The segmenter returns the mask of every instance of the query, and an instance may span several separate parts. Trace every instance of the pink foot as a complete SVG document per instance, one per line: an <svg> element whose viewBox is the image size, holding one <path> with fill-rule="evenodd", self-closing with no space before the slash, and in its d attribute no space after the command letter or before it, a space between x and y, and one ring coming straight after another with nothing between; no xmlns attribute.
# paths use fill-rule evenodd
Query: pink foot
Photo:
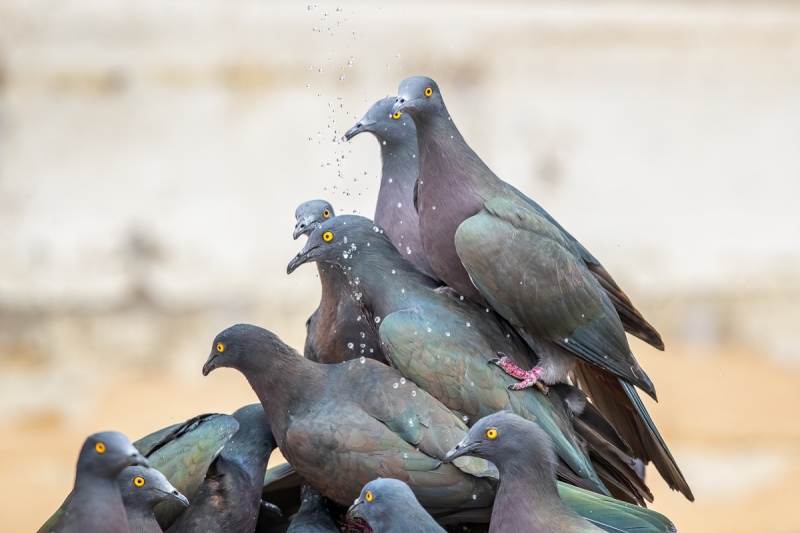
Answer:
<svg viewBox="0 0 800 533"><path fill-rule="evenodd" d="M543 367L537 366L528 371L523 370L501 351L497 353L502 356L498 359L492 359L487 362L499 366L504 372L521 381L518 383L513 384L508 387L511 390L519 390L530 387L535 386L546 395L549 389L545 384L539 381L539 377L543 371Z"/></svg>

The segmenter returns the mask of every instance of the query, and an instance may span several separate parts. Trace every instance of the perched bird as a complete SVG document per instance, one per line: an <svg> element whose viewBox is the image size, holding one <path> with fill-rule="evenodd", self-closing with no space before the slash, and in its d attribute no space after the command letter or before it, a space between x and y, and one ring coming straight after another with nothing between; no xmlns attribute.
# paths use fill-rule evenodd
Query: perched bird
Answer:
<svg viewBox="0 0 800 533"><path fill-rule="evenodd" d="M333 365L318 364L303 358L270 332L252 325L239 324L226 329L215 338L210 355L203 368L204 376L220 366L238 369L247 379L261 401L278 445L283 455L308 483L327 497L344 506L357 498L363 485L378 477L394 477L406 481L426 508L468 509L489 507L492 500L495 469L484 461L458 463L442 466L441 461L445 452L461 438L467 429L459 419L432 397L405 380L395 369L365 358Z"/></svg>
<svg viewBox="0 0 800 533"><path fill-rule="evenodd" d="M156 469L139 466L131 466L124 469L117 479L131 533L159 533L163 531L156 518L154 512L156 505L162 502L172 500L184 507L189 507L189 500L172 486L164 475Z"/></svg>
<svg viewBox="0 0 800 533"><path fill-rule="evenodd" d="M464 440L447 453L445 462L464 456L483 457L496 465L500 473L500 481L490 523L490 533L518 531L552 533L607 531L612 532L628 531L640 533L673 532L676 528L667 518L653 511L627 504L556 482L555 471L556 459L549 436L535 423L508 412L500 412L482 419L472 427ZM576 506L582 509L582 516L573 510Z"/></svg>
<svg viewBox="0 0 800 533"><path fill-rule="evenodd" d="M529 386L540 380L548 384L566 381L573 372L592 383L583 383L590 396L645 462L652 460L669 485L693 500L692 492L631 384L656 398L654 385L631 353L624 329L663 349L659 335L636 310L602 265L540 206L497 177L469 147L451 119L437 84L431 78L416 76L401 82L393 112L404 112L414 120L418 138L419 168L417 203L422 244L436 276L460 294L482 304L488 304L521 332L540 358L538 364L529 370L519 368L510 357L500 358L496 363ZM551 343L563 350L547 349Z"/></svg>
<svg viewBox="0 0 800 533"><path fill-rule="evenodd" d="M385 358L382 351L379 340L363 319L360 309L352 297L352 291L346 278L338 267L318 263L318 271L322 292L319 306L305 324L307 332L303 356L313 361L328 364L337 363L362 356L384 362ZM335 216L334 210L330 203L322 200L313 200L302 204L295 210L296 224L294 232L294 239L309 233L319 224Z"/></svg>
<svg viewBox="0 0 800 533"><path fill-rule="evenodd" d="M205 478L208 468L220 452L224 444L239 427L238 422L231 416L220 414L205 414L194 417L186 422L169 426L159 430L136 441L134 445L147 459L151 467L162 473L177 490L191 501ZM182 503L172 500L166 500L157 504L155 508L155 515L162 529L166 529L185 508ZM46 533L56 530L62 521L66 510L73 497L71 492L60 507L37 532Z"/></svg>
<svg viewBox="0 0 800 533"><path fill-rule="evenodd" d="M188 532L197 533L201 532L250 533L255 529L258 518L264 477L267 463L276 443L261 404L252 404L236 410L232 416L238 423L238 429L209 467L202 485L198 489L190 507L182 513L167 531L171 533Z"/></svg>
<svg viewBox="0 0 800 533"><path fill-rule="evenodd" d="M356 517L363 518L369 525L375 533L445 533L444 529L423 509L408 486L401 481L389 478L380 478L370 482L364 486L359 497L348 510L348 517Z"/></svg>
<svg viewBox="0 0 800 533"><path fill-rule="evenodd" d="M110 431L94 434L87 438L83 445L78 459L74 487L61 522L55 530L60 533L126 533L130 531L117 479L125 468L131 465L149 466L147 459L141 455L125 435L117 432Z"/></svg>
<svg viewBox="0 0 800 533"><path fill-rule="evenodd" d="M379 226L383 228L394 246L419 270L434 278L434 273L427 261L426 255L420 240L419 229L419 218L416 210L414 196L418 175L417 144L416 133L413 121L400 112L392 113L395 97L381 99L373 104L360 121L344 134L344 139L348 141L360 133L368 132L374 135L379 142L381 152L382 172L374 220Z"/></svg>
<svg viewBox="0 0 800 533"><path fill-rule="evenodd" d="M641 503L653 497L632 467L631 450L608 423L582 397L582 393L567 385L559 385L566 390L564 397L559 394L546 395L535 388L513 393L515 380L489 363L497 351L514 354L515 358L530 367L536 363L536 357L522 338L498 315L461 298L418 271L398 252L375 224L364 217L345 215L327 220L312 232L304 248L289 264L290 271L306 261L333 263L344 272L366 317L379 334L386 355L402 374L451 409L461 414L468 425L491 413L507 410L539 422L556 444L557 454L563 462L559 467L559 477L582 487L608 494L593 467L592 459L607 482L617 485L630 501Z"/></svg>
<svg viewBox="0 0 800 533"><path fill-rule="evenodd" d="M339 529L330 514L327 508L328 499L323 496L308 485L304 483L301 493L302 503L299 510L292 520L286 533L339 533Z"/></svg>

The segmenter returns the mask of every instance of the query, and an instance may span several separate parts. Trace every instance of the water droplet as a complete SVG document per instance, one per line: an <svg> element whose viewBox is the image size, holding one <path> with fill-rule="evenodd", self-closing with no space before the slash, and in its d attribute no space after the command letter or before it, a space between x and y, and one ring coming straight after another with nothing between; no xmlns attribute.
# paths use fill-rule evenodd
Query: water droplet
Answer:
<svg viewBox="0 0 800 533"><path fill-rule="evenodd" d="M445 334L448 338L450 336L450 332L445 332Z"/></svg>
<svg viewBox="0 0 800 533"><path fill-rule="evenodd" d="M360 332L360 335L362 339L365 338L365 334L364 332Z"/></svg>
<svg viewBox="0 0 800 533"><path fill-rule="evenodd" d="M376 316L374 319L374 320L376 324L380 323L381 319L379 316Z"/></svg>
<svg viewBox="0 0 800 533"><path fill-rule="evenodd" d="M474 499L475 501L477 497L474 493L472 496L473 501Z"/></svg>
<svg viewBox="0 0 800 533"><path fill-rule="evenodd" d="M427 332L431 332L432 330L429 326L427 329Z"/></svg>
<svg viewBox="0 0 800 533"><path fill-rule="evenodd" d="M402 207L402 203L398 202L397 207L400 208Z"/></svg>
<svg viewBox="0 0 800 533"><path fill-rule="evenodd" d="M401 378L400 381L401 384L405 384L406 383L406 379L405 378Z"/></svg>
<svg viewBox="0 0 800 533"><path fill-rule="evenodd" d="M409 419L409 426L413 427L414 425L413 419Z"/></svg>
<svg viewBox="0 0 800 533"><path fill-rule="evenodd" d="M393 385L393 388L397 389L399 385L396 381Z"/></svg>
<svg viewBox="0 0 800 533"><path fill-rule="evenodd" d="M393 182L393 178L389 178L388 182L391 183Z"/></svg>
<svg viewBox="0 0 800 533"><path fill-rule="evenodd" d="M387 144L385 140L383 140L382 143L382 145L386 145Z"/></svg>
<svg viewBox="0 0 800 533"><path fill-rule="evenodd" d="M363 355L359 360L361 364L365 363L366 359Z"/></svg>
<svg viewBox="0 0 800 533"><path fill-rule="evenodd" d="M406 247L406 251L409 256L411 253L411 249L408 247Z"/></svg>
<svg viewBox="0 0 800 533"><path fill-rule="evenodd" d="M351 342L347 344L347 347L352 350L353 348L354 350L354 343Z"/></svg>
<svg viewBox="0 0 800 533"><path fill-rule="evenodd" d="M469 416L465 415L463 417L463 421L466 422L467 422L469 418L467 417Z"/></svg>
<svg viewBox="0 0 800 533"><path fill-rule="evenodd" d="M415 389L414 391L411 392L412 397L415 397L417 393Z"/></svg>
<svg viewBox="0 0 800 533"><path fill-rule="evenodd" d="M394 270L393 268L391 271L392 274L395 274L396 272L395 268Z"/></svg>
<svg viewBox="0 0 800 533"><path fill-rule="evenodd" d="M470 322L466 322L466 327L470 327L471 326Z"/></svg>

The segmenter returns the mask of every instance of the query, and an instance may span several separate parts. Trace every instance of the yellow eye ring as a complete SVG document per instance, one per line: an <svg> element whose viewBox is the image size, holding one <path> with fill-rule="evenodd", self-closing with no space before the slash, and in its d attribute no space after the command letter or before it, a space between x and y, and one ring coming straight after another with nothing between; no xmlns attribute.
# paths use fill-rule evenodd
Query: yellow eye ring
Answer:
<svg viewBox="0 0 800 533"><path fill-rule="evenodd" d="M432 87L427 87L424 92L425 97L429 97L433 94L433 90Z"/></svg>
<svg viewBox="0 0 800 533"><path fill-rule="evenodd" d="M486 431L486 437L493 440L494 439L498 436L498 432L495 428L491 428Z"/></svg>
<svg viewBox="0 0 800 533"><path fill-rule="evenodd" d="M140 476L138 476L133 479L133 484L137 487L142 487L144 486L146 482L144 478Z"/></svg>
<svg viewBox="0 0 800 533"><path fill-rule="evenodd" d="M101 442L97 442L95 446L96 452L102 454L106 451L106 447L104 443Z"/></svg>
<svg viewBox="0 0 800 533"><path fill-rule="evenodd" d="M365 498L367 502L371 502L373 499L373 495L371 492L367 491L365 494Z"/></svg>
<svg viewBox="0 0 800 533"><path fill-rule="evenodd" d="M225 347L222 343L218 343L216 346L216 350L221 353L224 352L225 348Z"/></svg>
<svg viewBox="0 0 800 533"><path fill-rule="evenodd" d="M402 115L402 111L398 111L391 115L391 117L395 120L399 119Z"/></svg>
<svg viewBox="0 0 800 533"><path fill-rule="evenodd" d="M325 242L330 242L333 240L334 236L333 232L327 231L323 233L322 238Z"/></svg>
<svg viewBox="0 0 800 533"><path fill-rule="evenodd" d="M330 210L326 208L323 212L322 214L323 218L327 219L328 218L332 215L331 214Z"/></svg>

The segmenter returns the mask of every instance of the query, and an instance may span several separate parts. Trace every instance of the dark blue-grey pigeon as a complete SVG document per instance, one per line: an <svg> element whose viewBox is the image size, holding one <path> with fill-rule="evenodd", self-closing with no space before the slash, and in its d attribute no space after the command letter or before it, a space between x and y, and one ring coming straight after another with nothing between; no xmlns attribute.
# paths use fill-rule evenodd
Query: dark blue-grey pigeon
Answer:
<svg viewBox="0 0 800 533"><path fill-rule="evenodd" d="M362 490L360 495L348 510L348 517L364 519L372 529L374 533L445 533L444 529L429 515L419 503L408 485L399 480L388 478L380 478L366 484Z"/></svg>
<svg viewBox="0 0 800 533"><path fill-rule="evenodd" d="M582 533L605 531L612 532L661 533L674 532L675 528L671 521L657 512L628 504L557 482L555 474L556 459L549 436L535 423L508 412L501 412L483 418L472 427L464 440L448 452L445 462L464 456L482 457L496 465L500 473L500 483L492 513L489 533L523 532L538 533Z"/></svg>
<svg viewBox="0 0 800 533"><path fill-rule="evenodd" d="M378 140L381 152L382 172L375 213L373 219L386 233L397 249L419 270L433 277L434 273L427 261L425 252L422 246L419 233L419 220L415 205L414 193L416 187L418 171L416 130L413 121L400 112L392 113L395 97L380 99L368 110L363 118L345 134L344 138L348 141L360 133L369 132Z"/></svg>
<svg viewBox="0 0 800 533"><path fill-rule="evenodd" d="M117 479L131 533L159 533L163 531L156 518L154 512L156 505L165 501L174 501L184 507L189 507L189 500L174 487L170 483L162 473L155 469L142 466L131 466L124 469Z"/></svg>
<svg viewBox="0 0 800 533"><path fill-rule="evenodd" d="M126 467L133 465L150 466L146 458L141 455L126 436L118 432L108 431L92 435L86 439L79 454L73 491L60 524L55 531L59 533L83 533L92 532L125 533L130 532L123 502L117 482L118 477Z"/></svg>
<svg viewBox="0 0 800 533"><path fill-rule="evenodd" d="M306 338L303 356L313 361L326 364L338 363L362 356L384 362L385 358L382 351L379 340L363 319L359 306L353 299L349 282L337 266L318 264L318 272L321 285L320 305L306 322ZM322 200L312 200L298 206L295 213L296 224L293 236L295 240L302 235L306 235L319 224L335 216L334 209L329 202Z"/></svg>
<svg viewBox="0 0 800 533"><path fill-rule="evenodd" d="M182 513L167 531L171 533L198 533L202 532L247 533L254 531L258 520L263 484L267 463L276 443L267 419L261 404L252 404L236 410L231 416L238 422L238 429L209 467L204 480L187 510Z"/></svg>
<svg viewBox="0 0 800 533"><path fill-rule="evenodd" d="M286 533L339 533L340 530L331 516L327 506L329 502L325 497L305 483L301 490L301 496L302 502L298 511L292 520Z"/></svg>
<svg viewBox="0 0 800 533"><path fill-rule="evenodd" d="M604 493L615 485L629 501L640 503L653 498L632 467L631 449L578 389L564 384L557 385L549 396L534 387L513 393L518 384L512 377L490 364L497 351L511 354L522 364L533 367L537 357L522 338L499 315L460 297L414 268L394 247L379 227L364 217L346 215L326 220L312 232L304 248L288 265L289 271L308 261L333 263L345 273L364 314L380 336L386 356L402 374L455 412L460 413L468 425L493 412L507 410L539 421L554 441L562 463L558 476L579 486Z"/></svg>
<svg viewBox="0 0 800 533"><path fill-rule="evenodd" d="M587 392L645 463L652 460L670 487L693 499L689 486L645 410L633 385L656 398L655 387L630 350L624 329L660 348L664 347L657 333L643 318L597 260L539 205L497 177L468 145L451 118L437 84L429 77L417 76L401 81L393 112L402 111L414 119L418 141L419 169L417 202L421 240L431 267L441 280L467 298L493 308L523 334L541 358L531 370L520 369L509 356L498 359L499 366L529 386L542 379L547 384L567 381L571 375L577 375ZM572 358L552 357L549 350L540 350L531 336L551 342L571 354Z"/></svg>

